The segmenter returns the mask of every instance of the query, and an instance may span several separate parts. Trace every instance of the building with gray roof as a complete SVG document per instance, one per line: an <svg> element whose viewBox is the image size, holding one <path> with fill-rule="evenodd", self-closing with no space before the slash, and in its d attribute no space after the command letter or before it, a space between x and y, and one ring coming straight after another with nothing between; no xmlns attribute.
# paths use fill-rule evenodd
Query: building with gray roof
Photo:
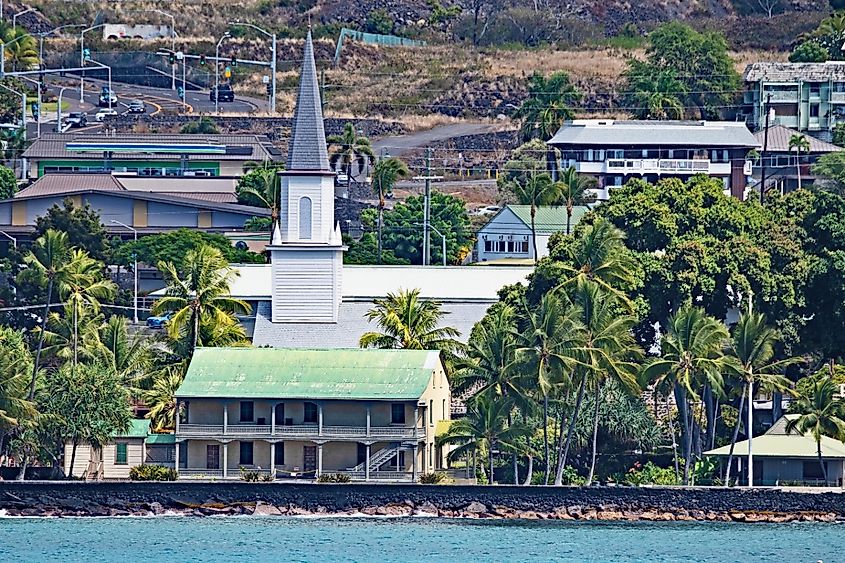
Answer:
<svg viewBox="0 0 845 563"><path fill-rule="evenodd" d="M623 185L629 178L642 178L652 182L667 177L687 179L693 175L703 174L722 180L726 192L742 199L752 165L746 158L750 150L759 148L759 143L742 122L699 121L671 121L667 120L635 121L603 119L568 120L547 143L561 151L560 168L574 167L578 172L596 177L599 183L595 192L599 200L607 199L611 188Z"/></svg>

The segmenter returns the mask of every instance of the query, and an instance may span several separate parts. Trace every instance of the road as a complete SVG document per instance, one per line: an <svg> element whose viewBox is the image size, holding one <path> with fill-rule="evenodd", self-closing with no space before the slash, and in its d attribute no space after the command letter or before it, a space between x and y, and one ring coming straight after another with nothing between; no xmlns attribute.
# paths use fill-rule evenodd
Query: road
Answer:
<svg viewBox="0 0 845 563"><path fill-rule="evenodd" d="M446 140L456 137L494 132L496 126L486 123L455 123L435 127L429 130L398 136L387 137L372 143L374 152L378 155L384 152L393 156L401 156L407 153L421 148L434 142Z"/></svg>

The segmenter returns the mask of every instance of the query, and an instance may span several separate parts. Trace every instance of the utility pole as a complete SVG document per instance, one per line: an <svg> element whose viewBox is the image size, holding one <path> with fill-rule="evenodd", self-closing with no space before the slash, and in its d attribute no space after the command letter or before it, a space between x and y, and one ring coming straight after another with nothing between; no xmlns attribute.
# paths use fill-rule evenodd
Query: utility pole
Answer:
<svg viewBox="0 0 845 563"><path fill-rule="evenodd" d="M748 488L753 487L753 455L752 451L753 433L753 375L752 368L749 364L749 374L747 406L748 410L747 416L748 448L748 461L747 465L748 477ZM749 294L748 301L748 314L751 315L752 311L752 300L753 294Z"/></svg>
<svg viewBox="0 0 845 563"><path fill-rule="evenodd" d="M770 111L771 93L768 92L764 106L765 112L765 122L763 151L761 158L762 162L761 167L760 194L760 204L764 206L766 173L766 161L769 129Z"/></svg>
<svg viewBox="0 0 845 563"><path fill-rule="evenodd" d="M431 186L431 147L426 148L426 173L424 199L423 250L422 262L423 266L427 266L430 262L430 208Z"/></svg>

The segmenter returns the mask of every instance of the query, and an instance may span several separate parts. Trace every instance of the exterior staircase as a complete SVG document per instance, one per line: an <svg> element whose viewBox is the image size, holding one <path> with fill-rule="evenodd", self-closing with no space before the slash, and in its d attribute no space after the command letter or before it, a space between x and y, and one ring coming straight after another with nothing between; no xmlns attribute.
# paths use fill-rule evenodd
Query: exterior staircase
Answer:
<svg viewBox="0 0 845 563"><path fill-rule="evenodd" d="M376 471L377 469L396 456L398 443L393 442L386 447L372 454L369 459L369 465L372 471ZM366 461L352 468L350 471L357 472L361 472L366 470Z"/></svg>

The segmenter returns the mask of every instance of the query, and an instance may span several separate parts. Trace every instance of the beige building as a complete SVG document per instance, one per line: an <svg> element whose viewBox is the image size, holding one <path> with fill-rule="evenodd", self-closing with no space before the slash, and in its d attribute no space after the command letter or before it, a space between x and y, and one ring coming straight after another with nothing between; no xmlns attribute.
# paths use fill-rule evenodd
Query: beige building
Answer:
<svg viewBox="0 0 845 563"><path fill-rule="evenodd" d="M345 473L355 480L416 480L419 474L444 467L445 453L434 445L437 422L450 419L450 389L438 351L340 349L328 350L245 348L201 348L196 351L177 397L183 411L176 432L179 478L240 478L241 469L271 474L278 478L313 478L325 473Z"/></svg>

